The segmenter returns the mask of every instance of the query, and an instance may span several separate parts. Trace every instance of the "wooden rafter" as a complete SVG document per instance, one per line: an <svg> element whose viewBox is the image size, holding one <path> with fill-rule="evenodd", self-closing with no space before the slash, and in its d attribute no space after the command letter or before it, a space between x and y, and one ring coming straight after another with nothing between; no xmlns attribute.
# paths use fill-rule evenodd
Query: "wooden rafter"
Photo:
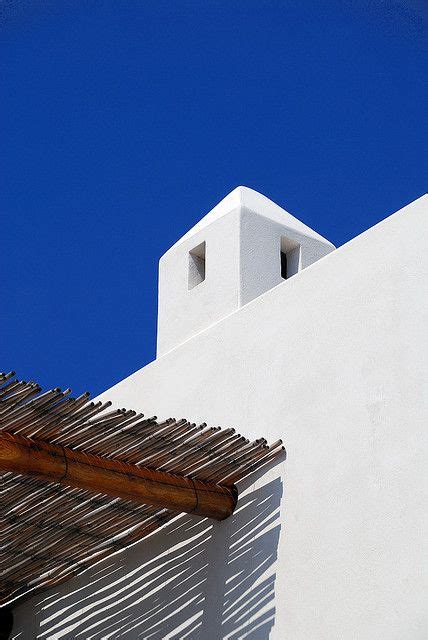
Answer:
<svg viewBox="0 0 428 640"><path fill-rule="evenodd" d="M145 504L222 520L233 514L237 499L237 492L234 486L222 486L147 468L70 449L70 448L35 440L15 434L0 433L0 471L8 471L40 478L47 481L75 487Z"/></svg>

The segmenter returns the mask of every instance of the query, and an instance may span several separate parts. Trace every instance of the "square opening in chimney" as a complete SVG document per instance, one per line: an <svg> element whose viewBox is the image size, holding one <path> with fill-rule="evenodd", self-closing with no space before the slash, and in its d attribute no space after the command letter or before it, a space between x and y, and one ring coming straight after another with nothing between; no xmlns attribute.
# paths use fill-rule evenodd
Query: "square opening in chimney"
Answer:
<svg viewBox="0 0 428 640"><path fill-rule="evenodd" d="M287 279L299 272L300 264L300 245L286 237L282 235L280 243L280 271L282 279Z"/></svg>
<svg viewBox="0 0 428 640"><path fill-rule="evenodd" d="M189 252L188 290L193 288L205 280L206 262L206 243L202 242Z"/></svg>

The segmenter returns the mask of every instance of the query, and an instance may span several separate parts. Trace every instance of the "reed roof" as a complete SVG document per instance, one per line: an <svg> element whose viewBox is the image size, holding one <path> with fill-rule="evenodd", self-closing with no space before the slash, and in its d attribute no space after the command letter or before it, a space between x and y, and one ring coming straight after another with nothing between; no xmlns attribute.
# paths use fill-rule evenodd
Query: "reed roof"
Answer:
<svg viewBox="0 0 428 640"><path fill-rule="evenodd" d="M65 450L126 464L128 468L160 472L204 486L228 490L239 480L276 458L283 450L281 440L269 446L264 438L251 442L231 428L222 429L175 418L159 421L156 416L147 417L133 410L113 409L110 402L90 402L88 392L76 398L70 397L70 388L63 391L57 388L43 394L37 382L17 381L12 373L0 375L0 433L3 437L30 440L33 447L55 446ZM96 562L144 538L178 515L178 511L109 495L68 485L67 478L56 481L5 469L0 461L0 605L62 582L83 571Z"/></svg>

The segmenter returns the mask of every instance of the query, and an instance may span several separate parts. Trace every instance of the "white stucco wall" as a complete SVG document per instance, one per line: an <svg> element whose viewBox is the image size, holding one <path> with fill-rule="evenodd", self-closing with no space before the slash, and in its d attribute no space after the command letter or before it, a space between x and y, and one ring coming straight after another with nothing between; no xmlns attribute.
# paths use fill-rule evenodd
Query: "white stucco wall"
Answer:
<svg viewBox="0 0 428 640"><path fill-rule="evenodd" d="M31 638L234 638L305 640L421 640L427 636L426 526L427 388L426 328L428 313L425 291L427 274L427 197L419 200L199 334L106 392L116 403L162 417L177 416L236 428L249 437L284 438L288 459L260 477L242 492L235 515L220 524L185 515L158 533L73 580L16 608L14 639Z"/></svg>
<svg viewBox="0 0 428 640"><path fill-rule="evenodd" d="M266 197L246 187L237 187L163 255L159 264L159 292L157 353L159 357L226 316L281 282L281 238L284 249L292 244L298 250L295 271L303 269L333 250L335 246ZM189 286L189 253L203 243L205 248L205 279L195 286Z"/></svg>

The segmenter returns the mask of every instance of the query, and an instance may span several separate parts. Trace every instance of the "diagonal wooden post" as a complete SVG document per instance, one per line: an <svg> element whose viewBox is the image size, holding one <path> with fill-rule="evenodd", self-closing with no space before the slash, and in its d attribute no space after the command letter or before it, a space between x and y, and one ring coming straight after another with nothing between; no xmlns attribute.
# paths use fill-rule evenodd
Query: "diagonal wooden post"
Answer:
<svg viewBox="0 0 428 640"><path fill-rule="evenodd" d="M233 513L237 500L237 490L235 486L222 486L164 472L157 471L114 460L15 434L0 431L0 470L34 476L48 481L95 492L103 493L111 496L181 512L191 513L220 520L225 519Z"/></svg>

